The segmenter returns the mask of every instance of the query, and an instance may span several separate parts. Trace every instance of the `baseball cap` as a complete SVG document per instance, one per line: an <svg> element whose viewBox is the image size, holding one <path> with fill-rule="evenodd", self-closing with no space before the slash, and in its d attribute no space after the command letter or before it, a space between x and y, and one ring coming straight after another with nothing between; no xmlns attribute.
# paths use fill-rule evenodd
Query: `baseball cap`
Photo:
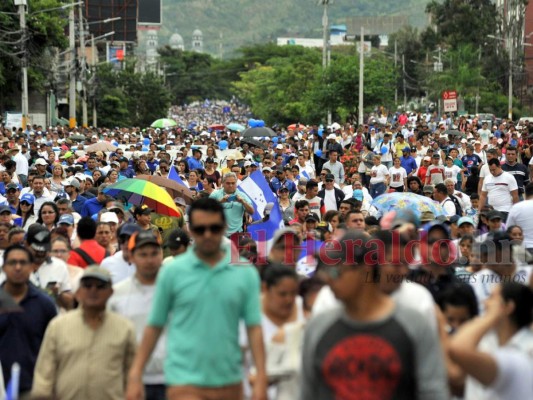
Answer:
<svg viewBox="0 0 533 400"><path fill-rule="evenodd" d="M59 226L61 224L74 225L74 219L72 215L70 214L65 214L61 215L58 221Z"/></svg>
<svg viewBox="0 0 533 400"><path fill-rule="evenodd" d="M74 175L75 178L81 181L85 181L87 179L87 175L83 173L79 172Z"/></svg>
<svg viewBox="0 0 533 400"><path fill-rule="evenodd" d="M103 268L96 265L92 265L92 266L87 267L83 273L81 280L88 279L96 279L106 283L112 284L112 278L110 272L106 269Z"/></svg>
<svg viewBox="0 0 533 400"><path fill-rule="evenodd" d="M98 187L98 193L102 193L109 185L107 184L103 184ZM87 179L91 179L92 181L92 178L91 177L87 177Z"/></svg>
<svg viewBox="0 0 533 400"><path fill-rule="evenodd" d="M276 245L284 236L288 235L292 235L299 241L297 232L292 228L288 227L289 228L283 228L276 231L273 237L272 244L272 245Z"/></svg>
<svg viewBox="0 0 533 400"><path fill-rule="evenodd" d="M363 201L364 196L363 195L363 191L360 189L354 189L353 192L353 198L359 201Z"/></svg>
<svg viewBox="0 0 533 400"><path fill-rule="evenodd" d="M48 163L42 158L38 158L34 163L34 165L39 165L48 166Z"/></svg>
<svg viewBox="0 0 533 400"><path fill-rule="evenodd" d="M19 188L17 184L15 183L9 183L6 187L6 191L9 190L13 189L18 190L19 190Z"/></svg>
<svg viewBox="0 0 533 400"><path fill-rule="evenodd" d="M20 197L20 202L27 202L30 204L34 204L35 198L33 194L26 193Z"/></svg>
<svg viewBox="0 0 533 400"><path fill-rule="evenodd" d="M61 182L64 187L68 186L72 186L79 189L80 187L80 182L75 177L71 177Z"/></svg>
<svg viewBox="0 0 533 400"><path fill-rule="evenodd" d="M279 192L283 191L287 191L287 192L289 191L288 187L284 186L281 186L278 190Z"/></svg>
<svg viewBox="0 0 533 400"><path fill-rule="evenodd" d="M1 206L0 207L0 214L7 212L10 214L12 213L11 210L11 208L7 205L3 205Z"/></svg>
<svg viewBox="0 0 533 400"><path fill-rule="evenodd" d="M132 234L128 242L128 250L132 251L133 250L148 244L157 246L161 246L160 240L155 236L151 230L141 230L133 234Z"/></svg>
<svg viewBox="0 0 533 400"><path fill-rule="evenodd" d="M128 158L124 157L120 157L117 161L120 163L122 162L126 162L130 163L129 162Z"/></svg>
<svg viewBox="0 0 533 400"><path fill-rule="evenodd" d="M34 229L28 229L27 236L27 241L32 248L36 251L42 252L49 251L50 249L51 238L50 233L47 228L41 225L41 226Z"/></svg>
<svg viewBox="0 0 533 400"><path fill-rule="evenodd" d="M424 193L433 193L434 191L434 186L432 185L424 185L423 190Z"/></svg>
<svg viewBox="0 0 533 400"><path fill-rule="evenodd" d="M244 167L249 167L253 164L249 161L246 161L244 164Z"/></svg>
<svg viewBox="0 0 533 400"><path fill-rule="evenodd" d="M276 147L276 149L284 149L284 146L282 144L278 144Z"/></svg>
<svg viewBox="0 0 533 400"><path fill-rule="evenodd" d="M272 172L272 169L269 167L264 167L262 171L265 172L265 171L270 172Z"/></svg>
<svg viewBox="0 0 533 400"><path fill-rule="evenodd" d="M190 239L186 232L183 230L178 228L170 232L166 240L165 241L164 246L172 249L176 249L183 245L186 245L190 243Z"/></svg>
<svg viewBox="0 0 533 400"><path fill-rule="evenodd" d="M487 218L489 221L497 219L502 219L502 215L500 212L496 210L492 210L487 214Z"/></svg>
<svg viewBox="0 0 533 400"><path fill-rule="evenodd" d="M186 206L186 202L184 198L180 197L176 197L175 199L174 197L174 203L179 205Z"/></svg>
<svg viewBox="0 0 533 400"><path fill-rule="evenodd" d="M305 222L319 222L319 218L313 213L311 213L307 215L305 219Z"/></svg>
<svg viewBox="0 0 533 400"><path fill-rule="evenodd" d="M119 228L117 236L119 237L122 236L130 236L134 234L136 232L140 231L141 229L139 225L134 223L125 223Z"/></svg>
<svg viewBox="0 0 533 400"><path fill-rule="evenodd" d="M141 206L136 207L134 211L134 215L147 215L152 213L152 209L151 209L146 205L144 204Z"/></svg>
<svg viewBox="0 0 533 400"><path fill-rule="evenodd" d="M74 153L72 151L68 151L62 156L58 158L63 159L67 159L74 156Z"/></svg>
<svg viewBox="0 0 533 400"><path fill-rule="evenodd" d="M331 140L336 140L337 138L337 136L333 133L332 133L328 135L327 138L328 140L333 139Z"/></svg>
<svg viewBox="0 0 533 400"><path fill-rule="evenodd" d="M463 216L465 217L461 217L457 222L457 226L459 227L463 224L470 224L473 226L475 226L474 222L472 218L467 216Z"/></svg>
<svg viewBox="0 0 533 400"><path fill-rule="evenodd" d="M104 212L106 213L102 213L100 217L100 222L114 223L118 224L119 222L119 220L117 214L113 212Z"/></svg>
<svg viewBox="0 0 533 400"><path fill-rule="evenodd" d="M423 161L431 161L431 157L427 156L426 155L423 159Z"/></svg>
<svg viewBox="0 0 533 400"><path fill-rule="evenodd" d="M441 158L439 154L437 153L436 153L432 155L432 158L439 158L440 159Z"/></svg>
<svg viewBox="0 0 533 400"><path fill-rule="evenodd" d="M334 180L335 178L333 174L326 174L325 179L328 180Z"/></svg>
<svg viewBox="0 0 533 400"><path fill-rule="evenodd" d="M409 146L405 146L407 147L404 147L402 151L405 152L410 152L411 150L411 148Z"/></svg>

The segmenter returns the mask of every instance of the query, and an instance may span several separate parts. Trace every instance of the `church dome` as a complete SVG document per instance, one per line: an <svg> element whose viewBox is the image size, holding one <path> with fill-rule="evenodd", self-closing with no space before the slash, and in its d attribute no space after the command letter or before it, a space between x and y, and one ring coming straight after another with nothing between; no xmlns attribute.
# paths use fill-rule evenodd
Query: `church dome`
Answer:
<svg viewBox="0 0 533 400"><path fill-rule="evenodd" d="M197 29L194 30L192 35L195 36L203 36L203 34L201 30Z"/></svg>
<svg viewBox="0 0 533 400"><path fill-rule="evenodd" d="M169 40L169 46L172 48L176 47L177 48L181 47L184 45L184 41L182 37L179 33L175 32L177 33L172 34Z"/></svg>

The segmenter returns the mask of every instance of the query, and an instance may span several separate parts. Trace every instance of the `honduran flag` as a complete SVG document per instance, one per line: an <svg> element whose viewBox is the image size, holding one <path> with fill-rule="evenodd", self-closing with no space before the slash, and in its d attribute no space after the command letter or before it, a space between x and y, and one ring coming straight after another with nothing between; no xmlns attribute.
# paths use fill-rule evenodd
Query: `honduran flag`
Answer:
<svg viewBox="0 0 533 400"><path fill-rule="evenodd" d="M271 211L269 221L256 223L249 225L247 231L256 242L258 246L258 250L266 247L266 251L269 251L269 245L274 235L275 231L284 227L282 215L277 198L272 191L272 190L260 170L252 173L249 177L243 180L238 189L245 193L250 199L254 208L254 213L252 217L254 221L260 221L264 216L264 212L265 208L268 203L273 203L274 205Z"/></svg>

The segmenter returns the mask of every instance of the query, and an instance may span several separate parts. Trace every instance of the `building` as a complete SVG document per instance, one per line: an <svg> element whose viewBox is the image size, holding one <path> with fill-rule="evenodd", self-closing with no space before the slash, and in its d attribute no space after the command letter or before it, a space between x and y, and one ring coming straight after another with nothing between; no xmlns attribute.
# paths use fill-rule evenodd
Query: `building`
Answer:
<svg viewBox="0 0 533 400"><path fill-rule="evenodd" d="M201 30L197 29L196 28L193 32L192 37L192 48L191 50L198 53L203 53L203 34Z"/></svg>
<svg viewBox="0 0 533 400"><path fill-rule="evenodd" d="M183 51L184 49L184 41L181 35L176 31L174 34L172 34L169 40L169 47L174 50L179 50Z"/></svg>

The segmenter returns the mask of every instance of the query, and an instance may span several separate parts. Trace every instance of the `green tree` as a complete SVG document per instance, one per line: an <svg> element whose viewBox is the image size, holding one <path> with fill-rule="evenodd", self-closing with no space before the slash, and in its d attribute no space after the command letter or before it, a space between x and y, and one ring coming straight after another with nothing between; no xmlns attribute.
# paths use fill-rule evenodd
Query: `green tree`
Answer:
<svg viewBox="0 0 533 400"><path fill-rule="evenodd" d="M25 53L28 65L28 82L29 88L41 91L50 87L53 81L53 49L63 49L68 45L64 30L68 22L68 10L57 10L43 11L62 6L64 3L58 0L33 0L28 2L27 19L27 28L25 32L20 31L19 16L13 1L0 1L0 109L12 106L20 100L12 98L12 94L21 88L21 76L20 71Z"/></svg>
<svg viewBox="0 0 533 400"><path fill-rule="evenodd" d="M163 83L162 78L151 72L145 73L135 72L135 63L130 60L126 60L124 70L114 71L112 64L104 64L97 69L96 76L97 87L96 94L98 115L101 125L107 126L103 121L107 122L108 126L121 126L118 122L122 122L126 125L147 126L156 119L166 116L170 102L170 93ZM116 111L113 107L117 107Z"/></svg>

